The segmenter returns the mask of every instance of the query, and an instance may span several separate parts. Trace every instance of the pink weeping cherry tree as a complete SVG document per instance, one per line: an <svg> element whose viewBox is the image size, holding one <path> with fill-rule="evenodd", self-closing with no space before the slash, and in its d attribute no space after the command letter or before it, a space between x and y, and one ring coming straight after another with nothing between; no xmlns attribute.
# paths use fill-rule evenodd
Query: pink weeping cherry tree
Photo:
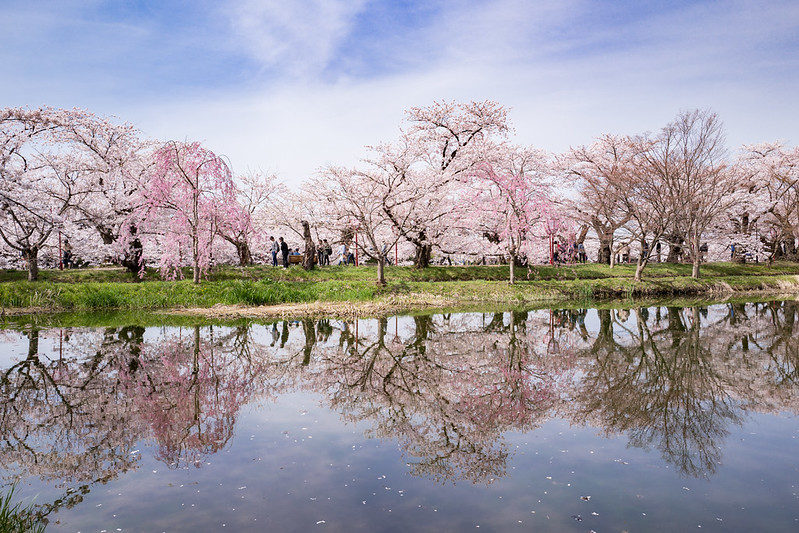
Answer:
<svg viewBox="0 0 799 533"><path fill-rule="evenodd" d="M164 277L182 277L181 268L188 263L192 267L194 283L199 283L201 275L210 267L212 260L212 248L220 227L229 222L222 222L231 213L238 213L234 184L230 168L223 159L197 142L183 142L169 141L155 151L153 172L143 193L142 205L133 215L138 221L139 233L160 237L160 250L159 267Z"/></svg>

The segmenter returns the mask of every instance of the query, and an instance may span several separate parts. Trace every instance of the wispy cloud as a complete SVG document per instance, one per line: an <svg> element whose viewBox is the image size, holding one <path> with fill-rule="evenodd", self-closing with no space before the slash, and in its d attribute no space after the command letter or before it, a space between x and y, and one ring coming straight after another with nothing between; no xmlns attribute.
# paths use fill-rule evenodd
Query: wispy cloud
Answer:
<svg viewBox="0 0 799 533"><path fill-rule="evenodd" d="M295 76L315 75L324 70L333 60L341 44L351 32L357 17L367 4L366 0L311 0L295 1L273 0L246 0L232 6L227 6L224 11L231 24L232 36L244 50L268 70Z"/></svg>
<svg viewBox="0 0 799 533"><path fill-rule="evenodd" d="M259 167L276 171L295 184L326 163L350 164L363 154L362 146L395 138L405 108L441 100L494 99L510 108L518 142L554 151L589 142L601 133L637 133L660 128L681 109L710 106L727 123L730 145L778 139L795 142L799 110L795 96L799 86L799 5L793 0L712 0L661 2L614 0L562 0L555 2L520 0L280 0L120 2L97 0L51 0L13 3L2 7L0 57L5 69L0 98L5 105L81 106L102 114L113 114L132 122L154 137L205 140L210 148L229 156L236 169Z"/></svg>

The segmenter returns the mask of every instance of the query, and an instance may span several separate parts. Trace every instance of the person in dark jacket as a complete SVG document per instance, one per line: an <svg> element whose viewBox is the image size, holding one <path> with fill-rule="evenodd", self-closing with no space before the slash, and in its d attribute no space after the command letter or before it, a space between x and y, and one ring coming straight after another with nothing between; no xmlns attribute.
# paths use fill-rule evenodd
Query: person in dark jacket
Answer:
<svg viewBox="0 0 799 533"><path fill-rule="evenodd" d="M289 249L286 242L284 241L283 237L279 237L280 248L282 255L284 268L289 268Z"/></svg>

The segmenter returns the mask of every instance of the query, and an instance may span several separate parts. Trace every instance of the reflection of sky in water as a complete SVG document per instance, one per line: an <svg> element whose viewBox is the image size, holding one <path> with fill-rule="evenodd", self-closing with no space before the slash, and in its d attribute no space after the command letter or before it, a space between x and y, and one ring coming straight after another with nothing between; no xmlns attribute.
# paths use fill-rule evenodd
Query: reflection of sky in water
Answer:
<svg viewBox="0 0 799 533"><path fill-rule="evenodd" d="M28 347L28 339L20 332L9 330L2 330L0 333L1 336L0 341L0 368L7 368L11 366L16 362L27 357Z"/></svg>
<svg viewBox="0 0 799 533"><path fill-rule="evenodd" d="M792 531L798 517L795 490L799 475L784 465L794 463L797 420L759 416L731 439L725 454L725 466L712 481L681 477L654 452L628 447L624 438L600 439L591 428L578 428L556 418L533 432L505 435L511 454L507 475L488 484L438 483L410 475L396 441L363 439L365 424L349 425L319 406L319 397L299 393L283 395L278 402L245 409L238 422L235 439L225 450L208 458L200 468L169 469L151 458L144 444L140 466L112 483L95 487L75 509L59 511L57 531L223 531L307 531L316 529L335 531L461 531L477 529L492 531L684 531L699 528L712 531ZM46 498L49 492L43 489L38 498ZM34 484L27 493L41 490Z"/></svg>
<svg viewBox="0 0 799 533"><path fill-rule="evenodd" d="M400 434L371 439L377 421L403 412L379 403L379 389L370 400L377 416L353 422L346 403L330 408L331 399L324 394L291 388L274 398L255 395L238 411L232 438L218 452L205 455L199 465L173 467L154 459L158 445L150 436L124 451L137 459L135 467L104 483L94 483L76 506L51 514L51 531L445 531L687 531L795 531L799 522L799 472L796 457L799 422L794 414L779 416L747 412L740 425L725 423L726 434L713 444L720 450L718 468L709 475L687 476L664 457L656 442L642 447L631 446L629 434L614 432L606 436L597 421L585 426L555 412L540 421L540 427L528 431L504 430L498 438L507 455L503 474L477 482L410 475L420 459L404 447ZM432 323L439 334L452 330L478 331L490 322L490 315L470 313L433 316ZM256 357L273 362L290 360L305 347L303 323L287 323L285 347L258 353ZM601 318L595 309L582 316L589 339L567 333L572 316L560 322L564 352L567 345L587 351L600 330ZM17 495L48 503L63 495L66 485L23 479ZM410 316L385 321L386 342L405 346L414 339L417 323ZM5 330L0 356L4 369L27 356L28 338ZM632 344L638 331L635 314L612 310L613 337L620 345ZM544 349L550 325L550 311L536 311L525 317L535 349ZM147 328L142 341L158 346L164 334L191 340L193 328ZM41 331L40 359L53 360L63 339L57 330ZM335 350L344 331L354 334L355 324L330 320L330 336L314 348ZM254 325L248 332L250 341L267 347L275 341L273 325ZM364 342L377 337L380 327L376 320L359 320L356 331ZM323 371L318 351L307 370L298 370L297 386L308 387L308 377ZM720 324L730 309L718 305L701 314L703 323ZM213 335L203 327L203 338L223 339L232 334L235 328L213 326ZM77 328L70 330L70 343L85 342L94 332ZM369 354L358 354L340 364L368 359ZM280 365L268 372L270 379L279 379ZM284 332L282 323L277 325L277 346ZM581 378L592 373L589 365L578 372ZM429 416L424 412L410 413L415 420ZM484 335L493 339L504 338L495 331ZM15 470L13 465L5 465L4 477ZM503 315L501 324L511 324L510 314ZM650 311L649 325L654 328L654 311ZM568 400L576 407L583 399ZM400 406L410 412L414 404ZM439 346L448 346L446 335Z"/></svg>

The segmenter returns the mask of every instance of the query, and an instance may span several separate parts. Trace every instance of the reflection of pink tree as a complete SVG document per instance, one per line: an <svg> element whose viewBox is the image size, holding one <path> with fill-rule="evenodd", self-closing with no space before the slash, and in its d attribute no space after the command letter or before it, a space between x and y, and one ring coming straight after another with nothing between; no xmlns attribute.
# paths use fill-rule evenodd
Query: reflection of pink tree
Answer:
<svg viewBox="0 0 799 533"><path fill-rule="evenodd" d="M140 368L134 373L124 373L122 379L135 399L140 412L151 428L154 437L159 443L158 458L173 467L182 461L199 465L202 457L222 449L231 437L237 412L249 396L253 378L242 366L237 357L219 351L212 342L201 338L200 328L195 326L192 337L170 339L160 343L155 353L143 353Z"/></svg>

